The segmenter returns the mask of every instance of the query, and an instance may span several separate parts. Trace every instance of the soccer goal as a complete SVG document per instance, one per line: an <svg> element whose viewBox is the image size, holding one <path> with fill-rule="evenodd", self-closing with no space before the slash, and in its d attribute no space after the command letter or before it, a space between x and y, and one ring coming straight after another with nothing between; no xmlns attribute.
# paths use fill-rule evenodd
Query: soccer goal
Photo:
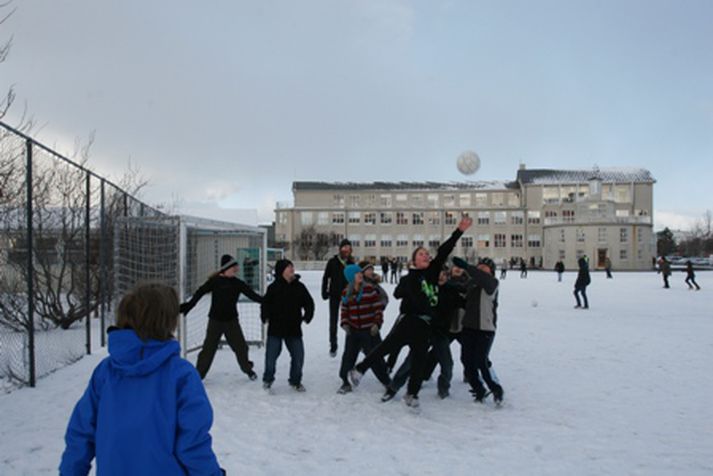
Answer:
<svg viewBox="0 0 713 476"><path fill-rule="evenodd" d="M265 292L267 255L266 231L261 228L186 216L169 216L165 217L142 217L120 218L115 228L114 259L114 292L117 300L137 283L144 281L159 281L175 287L182 301L189 299L192 293L219 268L220 258L225 253L235 257L240 266L238 276L260 294ZM179 337L184 355L200 349L206 330L210 305L210 296L205 296L187 316L182 316L179 325ZM248 344L262 346L265 338L264 327L260 319L260 305L242 297L238 304L239 319Z"/></svg>

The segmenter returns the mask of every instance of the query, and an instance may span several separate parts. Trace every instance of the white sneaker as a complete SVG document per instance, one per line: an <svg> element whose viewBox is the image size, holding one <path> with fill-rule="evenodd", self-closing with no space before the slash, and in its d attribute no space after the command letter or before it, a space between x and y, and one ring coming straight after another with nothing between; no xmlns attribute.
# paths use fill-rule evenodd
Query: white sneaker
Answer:
<svg viewBox="0 0 713 476"><path fill-rule="evenodd" d="M359 385L360 381L363 376L364 375L355 368L348 372L348 376L349 380L353 387L357 387Z"/></svg>
<svg viewBox="0 0 713 476"><path fill-rule="evenodd" d="M403 400L405 404L409 407L413 409L418 409L420 405L419 404L419 400L417 396L412 396L414 395L406 394Z"/></svg>

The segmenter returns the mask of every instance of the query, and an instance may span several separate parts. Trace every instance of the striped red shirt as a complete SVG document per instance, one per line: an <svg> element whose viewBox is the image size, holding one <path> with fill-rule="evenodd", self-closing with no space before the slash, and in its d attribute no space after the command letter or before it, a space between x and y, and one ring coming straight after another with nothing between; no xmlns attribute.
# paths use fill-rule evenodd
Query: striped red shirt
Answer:
<svg viewBox="0 0 713 476"><path fill-rule="evenodd" d="M377 289L368 284L364 283L361 299L357 302L358 292L354 291L349 300L345 304L344 299L347 293L348 288L342 292L340 325L346 324L355 329L370 329L375 324L381 325L383 321L383 307L380 295Z"/></svg>

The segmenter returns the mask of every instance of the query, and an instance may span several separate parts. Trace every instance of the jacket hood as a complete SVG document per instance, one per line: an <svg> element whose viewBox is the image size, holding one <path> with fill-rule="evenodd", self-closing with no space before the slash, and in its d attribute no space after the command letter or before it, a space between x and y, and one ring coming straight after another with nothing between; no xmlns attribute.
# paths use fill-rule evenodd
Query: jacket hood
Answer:
<svg viewBox="0 0 713 476"><path fill-rule="evenodd" d="M168 360L175 355L180 355L180 347L178 342L174 339L163 341L150 339L145 342L140 339L133 329L114 329L109 331L108 347L111 365L120 373L127 376L143 376L152 373Z"/></svg>

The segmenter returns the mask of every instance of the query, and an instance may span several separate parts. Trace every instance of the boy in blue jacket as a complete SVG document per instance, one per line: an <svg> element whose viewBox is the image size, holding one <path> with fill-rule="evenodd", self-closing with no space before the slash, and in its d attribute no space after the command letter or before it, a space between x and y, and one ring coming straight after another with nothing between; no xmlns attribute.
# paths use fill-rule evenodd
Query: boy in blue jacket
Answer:
<svg viewBox="0 0 713 476"><path fill-rule="evenodd" d="M89 473L92 459L96 458L97 475L205 475L218 476L223 474L211 446L212 409L198 373L190 363L180 357L180 347L172 335L178 323L179 305L175 289L159 284L140 285L121 300L117 313L117 326L109 329L109 356L96 367L86 390L74 409L65 436L66 447L59 467L61 475L85 475Z"/></svg>

